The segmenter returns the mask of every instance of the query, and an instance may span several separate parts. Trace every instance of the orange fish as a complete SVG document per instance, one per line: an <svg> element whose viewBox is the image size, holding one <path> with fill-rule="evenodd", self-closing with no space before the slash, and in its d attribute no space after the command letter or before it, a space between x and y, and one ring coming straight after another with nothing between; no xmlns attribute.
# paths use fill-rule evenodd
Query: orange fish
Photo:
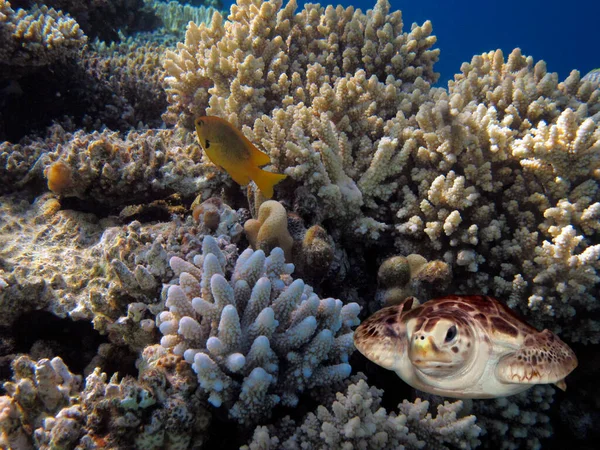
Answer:
<svg viewBox="0 0 600 450"><path fill-rule="evenodd" d="M272 198L274 185L286 178L286 175L264 171L258 167L271 163L270 157L256 148L240 131L227 121L221 118L213 116L204 116L196 119L195 124L198 140L205 153L214 164L226 170L235 182L241 185L249 184L250 180L254 181L263 194L268 199Z"/></svg>

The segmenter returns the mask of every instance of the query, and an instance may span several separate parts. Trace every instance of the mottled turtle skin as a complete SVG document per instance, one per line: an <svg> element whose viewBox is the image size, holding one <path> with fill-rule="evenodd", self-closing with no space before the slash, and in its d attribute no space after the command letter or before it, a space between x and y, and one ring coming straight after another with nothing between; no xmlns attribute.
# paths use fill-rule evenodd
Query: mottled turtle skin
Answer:
<svg viewBox="0 0 600 450"><path fill-rule="evenodd" d="M384 308L363 322L355 331L354 340L357 349L370 360L387 369L394 370L400 378L414 388L433 394L455 398L492 398L513 395L525 390L536 384L554 383L563 390L567 387L563 379L577 366L576 356L568 346L549 330L539 331L524 322L506 306L494 298L486 296L448 296L427 301L420 306L415 297L410 297L400 304Z"/></svg>

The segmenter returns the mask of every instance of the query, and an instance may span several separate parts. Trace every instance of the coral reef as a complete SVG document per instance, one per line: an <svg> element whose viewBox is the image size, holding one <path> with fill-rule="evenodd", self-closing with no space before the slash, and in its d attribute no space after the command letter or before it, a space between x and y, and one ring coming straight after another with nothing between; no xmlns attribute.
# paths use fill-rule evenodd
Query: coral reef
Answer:
<svg viewBox="0 0 600 450"><path fill-rule="evenodd" d="M104 124L109 124L112 129L128 129L132 127L139 127L140 123L150 126L157 127L161 125L160 117L166 106L166 96L164 90L164 80L165 72L162 66L164 53L168 43L154 42L146 37L137 36L136 39L128 38L117 44L113 43L107 45L102 42L94 41L83 55L80 64L90 79L88 83L95 85L96 97L90 104L85 114ZM103 111L101 106L103 101L113 106ZM104 99L107 89L111 94L110 98ZM92 124L97 130L101 127L97 124ZM94 108L100 110L96 114Z"/></svg>
<svg viewBox="0 0 600 450"><path fill-rule="evenodd" d="M119 33L131 34L137 31L147 31L155 27L157 20L153 13L145 8L144 0L113 0L109 1L95 0L16 0L20 3L30 4L43 4L68 13L75 19L85 33L92 38L98 38L104 41L119 41Z"/></svg>
<svg viewBox="0 0 600 450"><path fill-rule="evenodd" d="M352 329L364 315L412 294L424 300L442 294L490 294L504 300L536 328L547 328L593 353L600 340L598 291L600 283L600 90L594 78L574 72L563 81L517 49L506 56L499 50L474 56L445 88L434 87L438 54L430 21L405 31L401 13L382 0L369 10L308 4L298 10L295 0L237 0L229 15L168 1L0 0L0 357L13 360L13 377L0 400L0 446L10 448L198 448L223 444L222 448L369 448L373 446L424 448L486 447L539 448L550 434L565 432L553 423L560 410L571 433L594 434L596 378L585 378L576 396L554 405L552 387L539 387L507 399L439 404L439 400L400 402L411 395L394 386L352 351ZM193 118L207 114L227 119L272 159L273 169L289 176L277 189L277 201L266 202L251 184L246 193L210 163L194 139ZM92 325L105 341L80 375L52 344L38 343L19 351L10 332L34 311ZM353 365L386 393L349 374ZM131 36L134 31L161 23L161 31ZM119 42L88 41L86 35ZM398 390L401 400L384 403ZM437 417L427 412L431 404L437 406ZM251 250L241 230L245 222Z"/></svg>
<svg viewBox="0 0 600 450"><path fill-rule="evenodd" d="M79 432L78 425L70 416L81 417L81 412L70 406L76 399L79 393L81 382L81 377L71 373L61 359L57 357L51 360L45 359L35 362L25 356L20 356L12 362L13 375L13 381L4 384L4 388L8 395L0 397L0 444L5 448L25 449L32 448L26 430L34 430L54 426L58 429L54 433L48 433L46 437L49 445L56 447L61 446L72 446L78 437ZM71 414L65 411L70 410Z"/></svg>
<svg viewBox="0 0 600 450"><path fill-rule="evenodd" d="M510 397L496 399L489 401L473 401L471 412L475 414L478 419L478 424L483 430L485 436L483 448L490 448L506 450L527 449L538 449L543 448L540 441L553 435L553 430L550 423L550 419L546 413L550 408L553 401L554 389L548 385L538 385L527 391Z"/></svg>
<svg viewBox="0 0 600 450"><path fill-rule="evenodd" d="M231 21L223 23L220 13L215 15L211 25L191 25L186 34L186 43L166 56L169 108L164 120L190 128L194 116L207 114L221 116L242 129L250 139L268 152L277 170L283 170L297 182L309 187L308 193L318 199L318 209L343 224L351 222L351 230L376 237L386 227L374 219L362 217L361 205L377 205L368 196L388 199L396 186L396 181L387 186L380 182L395 175L394 169L402 160L402 155L389 162L398 143L393 137L382 140L385 121L393 118L401 111L406 114L414 113L430 85L437 77L432 68L439 51L429 49L435 42L429 22L404 34L399 11L389 14L389 3L381 1L367 15L358 10L306 5L304 10L294 15L295 1L281 9L281 1L243 1L232 7ZM380 27L384 30L380 35L374 31ZM401 126L396 126L394 133L399 133Z"/></svg>
<svg viewBox="0 0 600 450"><path fill-rule="evenodd" d="M286 264L281 248L275 247L267 258L262 250L245 250L236 261L229 282L224 275L231 269L213 237L205 236L203 243L203 253L194 258L194 265L179 258L171 258L170 265L177 277L176 284L165 286L167 310L158 316L157 323L163 335L161 345L184 357L198 375L199 384L203 390L209 393L209 401L214 407L226 406L230 417L245 426L253 425L270 417L272 408L277 405L296 406L299 400L298 395L312 387L326 385L349 376L348 356L354 349L351 328L358 325L359 306L354 303L343 305L341 301L330 298L320 300L301 279L293 280L290 275L294 265Z"/></svg>
<svg viewBox="0 0 600 450"><path fill-rule="evenodd" d="M231 21L224 22L218 13L210 25L190 26L184 44L166 54L168 110L164 120L189 128L194 115L211 114L227 118L270 155L276 170L284 171L299 187L281 194L300 213L303 203L312 203L326 222L348 234L377 239L392 234L400 254L419 253L428 258L442 257L454 274L456 288L462 291L480 291L502 297L524 314L536 311L535 326L548 327L574 340L599 342L597 319L584 317L597 309L592 293L599 282L597 232L599 157L599 132L593 117L600 111L600 93L575 72L561 84L545 67L515 50L505 62L501 50L475 57L446 89L430 89L436 78L433 68L437 55L429 22L403 35L399 12L389 13L389 4L382 0L368 13L346 9L309 5L294 15L294 1L282 8L280 0L260 3L247 0L232 8ZM576 317L578 327L564 327L564 320Z"/></svg>
<svg viewBox="0 0 600 450"><path fill-rule="evenodd" d="M67 14L44 5L40 7L36 4L29 10L19 9L13 10L10 3L6 0L0 0L0 80L7 78L13 79L59 60L70 58L78 54L87 39L76 21Z"/></svg>
<svg viewBox="0 0 600 450"><path fill-rule="evenodd" d="M410 182L403 187L403 198L398 217L396 246L405 252L418 248L420 253L443 255L443 260L452 266L457 287L462 291L486 292L508 300L508 304L524 313L538 328L548 328L573 340L597 342L600 338L597 320L588 316L598 309L594 293L599 282L600 252L596 217L599 203L600 131L591 116L600 112L599 91L591 91L589 82L581 82L576 72L560 84L542 62L535 64L515 49L505 62L501 50L477 56L450 85L448 91L439 90L421 108L416 117L420 128L415 130L413 138L418 149L411 157Z"/></svg>
<svg viewBox="0 0 600 450"><path fill-rule="evenodd" d="M399 413L388 412L381 405L383 391L368 385L360 374L355 376L345 392L337 392L335 401L326 406L320 405L315 412L310 412L301 425L297 426L288 418L284 418L279 428L260 426L255 429L253 438L249 445L241 448L248 450L263 450L276 449L297 450L309 448L332 449L378 449L382 448L431 449L439 449L458 448L469 449L477 447L479 443L477 438L481 430L475 423L475 416L461 416L462 400L438 406L435 419L428 411L430 402L418 400L413 403L406 401L398 405ZM279 438L280 433L288 438Z"/></svg>
<svg viewBox="0 0 600 450"><path fill-rule="evenodd" d="M70 134L57 124L49 130L46 139L24 139L20 144L0 143L0 176L7 182L0 185L0 192L19 189L48 175L45 168L58 161L71 171L72 182L60 194L66 197L76 197L82 200L113 207L165 197L175 193L192 198L200 192L206 199L220 192L219 178L213 165L204 161L192 135L185 135L182 140L173 130L157 130L133 131L123 138L119 133L107 130L90 133L79 131Z"/></svg>
<svg viewBox="0 0 600 450"><path fill-rule="evenodd" d="M184 36L188 23L192 22L197 24L202 23L210 23L213 15L217 10L215 7L207 5L210 2L205 2L206 5L195 6L187 4L182 4L176 1L144 0L144 3L149 6L160 19L164 28L170 32L180 37Z"/></svg>

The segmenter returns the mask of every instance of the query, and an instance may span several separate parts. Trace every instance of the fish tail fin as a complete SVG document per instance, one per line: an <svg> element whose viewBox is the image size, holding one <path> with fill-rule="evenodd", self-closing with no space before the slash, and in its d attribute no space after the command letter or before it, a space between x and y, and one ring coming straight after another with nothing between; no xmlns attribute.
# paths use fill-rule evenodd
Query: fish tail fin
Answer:
<svg viewBox="0 0 600 450"><path fill-rule="evenodd" d="M274 185L278 183L287 177L288 175L270 172L257 168L252 175L252 178L264 196L268 199L272 198L274 191Z"/></svg>

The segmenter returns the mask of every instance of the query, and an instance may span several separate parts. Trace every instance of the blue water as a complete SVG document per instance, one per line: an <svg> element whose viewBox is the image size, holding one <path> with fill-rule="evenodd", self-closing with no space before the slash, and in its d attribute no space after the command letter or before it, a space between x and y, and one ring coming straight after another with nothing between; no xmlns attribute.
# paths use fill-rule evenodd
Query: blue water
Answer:
<svg viewBox="0 0 600 450"><path fill-rule="evenodd" d="M553 0L506 0L502 2L485 0L444 0L440 1L406 0L391 0L392 8L401 9L406 30L410 30L410 25L414 22L421 24L427 19L431 20L441 53L436 69L441 75L438 85L444 85L459 71L462 63L470 61L473 55L501 48L506 56L516 47L520 47L523 54L532 56L535 61L542 59L546 62L549 71L558 73L561 80L568 76L571 70L576 69L583 75L595 67L600 67L599 29L600 25L600 0L557 1ZM364 10L372 8L375 0L337 0L329 3L355 6ZM309 2L298 0L299 6ZM323 5L329 2L321 1Z"/></svg>

